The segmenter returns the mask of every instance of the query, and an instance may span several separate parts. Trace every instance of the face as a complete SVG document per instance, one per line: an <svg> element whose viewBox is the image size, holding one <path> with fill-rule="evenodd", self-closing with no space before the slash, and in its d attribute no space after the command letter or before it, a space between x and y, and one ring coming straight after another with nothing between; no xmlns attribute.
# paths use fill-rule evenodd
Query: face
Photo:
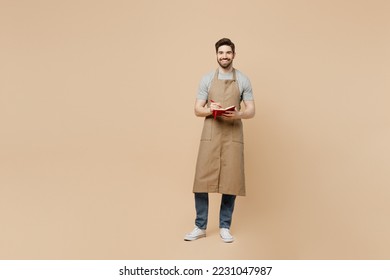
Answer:
<svg viewBox="0 0 390 280"><path fill-rule="evenodd" d="M225 45L218 47L217 56L217 61L220 66L225 69L230 67L232 65L235 55L232 50L230 46Z"/></svg>

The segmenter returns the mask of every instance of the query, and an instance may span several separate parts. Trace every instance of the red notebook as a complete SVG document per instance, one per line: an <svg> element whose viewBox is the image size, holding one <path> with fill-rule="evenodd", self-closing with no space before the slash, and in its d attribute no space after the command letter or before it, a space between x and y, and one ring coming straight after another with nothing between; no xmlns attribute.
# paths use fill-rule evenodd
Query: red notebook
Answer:
<svg viewBox="0 0 390 280"><path fill-rule="evenodd" d="M233 105L234 106L230 106L226 108L224 108L214 109L213 112L214 119L216 119L217 116L220 116L227 111L235 111L235 106Z"/></svg>

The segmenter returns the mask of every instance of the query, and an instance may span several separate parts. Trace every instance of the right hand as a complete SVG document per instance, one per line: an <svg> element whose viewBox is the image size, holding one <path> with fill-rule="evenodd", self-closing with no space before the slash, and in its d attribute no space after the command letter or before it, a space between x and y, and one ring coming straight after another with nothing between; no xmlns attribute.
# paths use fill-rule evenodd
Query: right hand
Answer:
<svg viewBox="0 0 390 280"><path fill-rule="evenodd" d="M222 108L221 104L217 102L214 102L210 101L210 111L212 112L216 109Z"/></svg>

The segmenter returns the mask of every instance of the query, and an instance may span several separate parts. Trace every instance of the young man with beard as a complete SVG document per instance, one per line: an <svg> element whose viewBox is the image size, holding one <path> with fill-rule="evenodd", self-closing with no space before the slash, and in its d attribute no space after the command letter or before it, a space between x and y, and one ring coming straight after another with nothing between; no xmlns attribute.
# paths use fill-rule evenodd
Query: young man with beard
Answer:
<svg viewBox="0 0 390 280"><path fill-rule="evenodd" d="M196 117L205 117L198 155L193 190L195 198L196 217L194 230L186 235L184 240L190 241L205 237L208 219L209 193L222 193L219 222L220 236L224 242L233 242L234 239L230 233L230 229L236 196L245 196L244 160L243 147L244 149L243 130L241 119L253 118L255 114L255 107L251 84L248 78L241 72L233 67L233 61L236 55L234 42L224 37L215 44L217 60L219 67L202 78L194 109ZM227 111L221 116L213 118L213 110L228 107L235 106L235 111ZM241 110L241 101L246 106Z"/></svg>

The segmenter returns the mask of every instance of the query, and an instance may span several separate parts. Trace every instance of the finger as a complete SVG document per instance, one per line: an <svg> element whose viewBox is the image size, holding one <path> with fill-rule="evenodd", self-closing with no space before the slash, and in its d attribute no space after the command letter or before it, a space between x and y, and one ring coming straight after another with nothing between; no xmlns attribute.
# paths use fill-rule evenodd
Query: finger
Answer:
<svg viewBox="0 0 390 280"><path fill-rule="evenodd" d="M213 102L215 103L211 103L211 105L214 105L218 107L219 108L221 108L222 107L220 103L219 103Z"/></svg>

